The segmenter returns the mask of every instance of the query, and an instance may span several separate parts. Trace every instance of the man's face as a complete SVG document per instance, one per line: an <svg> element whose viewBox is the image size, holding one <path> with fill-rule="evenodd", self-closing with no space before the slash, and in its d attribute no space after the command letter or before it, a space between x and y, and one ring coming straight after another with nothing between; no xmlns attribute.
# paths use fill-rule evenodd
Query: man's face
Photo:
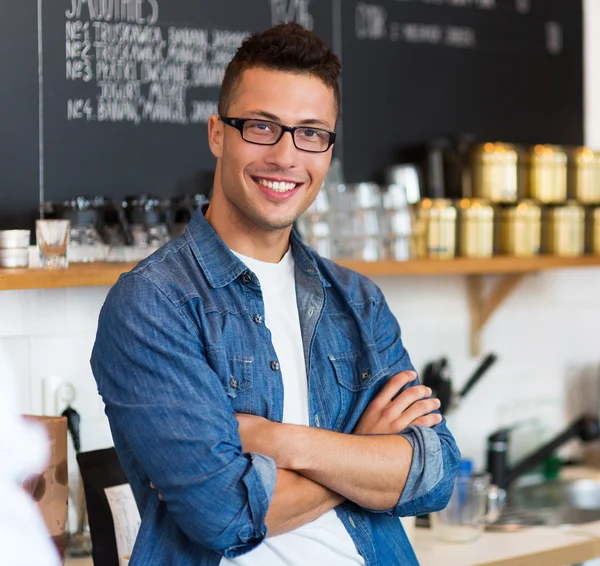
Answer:
<svg viewBox="0 0 600 566"><path fill-rule="evenodd" d="M210 129L211 150L219 160L220 183L216 182L214 189L215 195L220 191L228 212L236 216L233 220L254 228L271 231L288 228L312 203L321 187L331 159L332 148L323 153L312 153L296 149L290 132L286 132L277 144L269 146L252 144L245 141L238 130L215 120ZM333 92L319 79L313 76L257 68L244 71L241 82L227 113L228 117L264 119L290 126L310 126L334 131L337 114Z"/></svg>

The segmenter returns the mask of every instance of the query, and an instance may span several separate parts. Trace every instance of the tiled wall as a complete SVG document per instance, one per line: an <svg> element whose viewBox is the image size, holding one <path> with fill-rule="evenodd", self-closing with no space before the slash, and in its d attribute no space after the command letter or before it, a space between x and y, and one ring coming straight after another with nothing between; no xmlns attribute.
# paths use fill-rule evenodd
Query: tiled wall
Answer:
<svg viewBox="0 0 600 566"><path fill-rule="evenodd" d="M596 413L600 378L600 268L555 271L527 276L497 311L483 330L481 357L474 359L469 356L469 320L465 277L432 277L377 279L403 329L404 342L419 372L430 359L444 355L450 360L453 379L457 389L463 385L486 353L495 352L499 359L449 416L448 420L464 454L475 459L481 466L484 461L485 436L499 427L523 422L518 434L514 434L513 445L515 456L558 432L572 419L584 411ZM493 284L494 277L486 277L486 283Z"/></svg>
<svg viewBox="0 0 600 566"><path fill-rule="evenodd" d="M499 426L533 418L542 424L544 437L554 433L582 411L596 411L597 398L595 385L600 377L600 268L555 271L527 276L489 322L482 335L482 355L478 360L469 357L469 320L465 277L459 276L397 277L377 279L402 327L404 342L418 371L428 360L444 355L450 359L455 385L460 388L486 352L493 351L500 358L448 420L465 454L483 463L485 436ZM89 365L89 356L94 339L96 321L108 288L0 292L0 347L9 359L18 384L20 410L39 414L44 411L44 385L47 379L59 377L73 384L77 390L75 406L82 416L83 449L88 450L111 445L111 438ZM524 434L514 436L525 444Z"/></svg>
<svg viewBox="0 0 600 566"><path fill-rule="evenodd" d="M75 387L77 396L73 405L82 415L82 450L90 450L111 445L110 433L89 365L89 358L95 335L98 314L107 292L107 287L89 288L57 289L0 292L0 351L6 359L17 385L17 401L19 410L24 413L41 414L55 414L55 403L46 403L45 388L53 379L70 383Z"/></svg>

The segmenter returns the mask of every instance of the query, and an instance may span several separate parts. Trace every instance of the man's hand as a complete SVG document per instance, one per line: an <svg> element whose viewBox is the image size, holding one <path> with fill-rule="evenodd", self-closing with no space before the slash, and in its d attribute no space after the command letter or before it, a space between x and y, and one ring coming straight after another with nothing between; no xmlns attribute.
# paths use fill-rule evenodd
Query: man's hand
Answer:
<svg viewBox="0 0 600 566"><path fill-rule="evenodd" d="M369 404L363 413L353 432L355 434L371 434L386 435L397 434L410 425L415 425L431 427L440 423L442 419L440 414L431 413L440 407L439 399L431 398L431 389L422 385L409 387L398 396L394 398L402 388L416 378L416 374L411 371L403 371L390 378L381 391Z"/></svg>

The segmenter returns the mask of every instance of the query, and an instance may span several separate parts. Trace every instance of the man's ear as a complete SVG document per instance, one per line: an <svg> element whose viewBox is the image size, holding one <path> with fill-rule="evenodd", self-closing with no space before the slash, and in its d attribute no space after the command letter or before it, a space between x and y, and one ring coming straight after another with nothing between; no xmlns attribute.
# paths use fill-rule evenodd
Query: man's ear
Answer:
<svg viewBox="0 0 600 566"><path fill-rule="evenodd" d="M214 114L210 116L208 123L208 140L211 151L216 158L222 158L223 148L224 124L220 120L217 115Z"/></svg>

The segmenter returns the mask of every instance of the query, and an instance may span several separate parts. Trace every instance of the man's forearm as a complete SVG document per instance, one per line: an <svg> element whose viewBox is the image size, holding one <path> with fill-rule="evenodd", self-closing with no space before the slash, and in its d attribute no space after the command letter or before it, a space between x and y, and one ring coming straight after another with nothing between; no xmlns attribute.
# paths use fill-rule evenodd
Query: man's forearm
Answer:
<svg viewBox="0 0 600 566"><path fill-rule="evenodd" d="M294 471L282 469L278 469L275 491L266 516L266 522L269 537L288 532L314 520L343 502L345 498L337 493Z"/></svg>
<svg viewBox="0 0 600 566"><path fill-rule="evenodd" d="M384 510L393 508L397 503L407 480L412 460L413 450L411 445L403 436L393 435L368 435L364 436L343 434L320 429L290 425L279 425L277 434L280 439L275 443L276 451L272 454L279 467L294 470L306 477L336 492L362 506L375 510Z"/></svg>

